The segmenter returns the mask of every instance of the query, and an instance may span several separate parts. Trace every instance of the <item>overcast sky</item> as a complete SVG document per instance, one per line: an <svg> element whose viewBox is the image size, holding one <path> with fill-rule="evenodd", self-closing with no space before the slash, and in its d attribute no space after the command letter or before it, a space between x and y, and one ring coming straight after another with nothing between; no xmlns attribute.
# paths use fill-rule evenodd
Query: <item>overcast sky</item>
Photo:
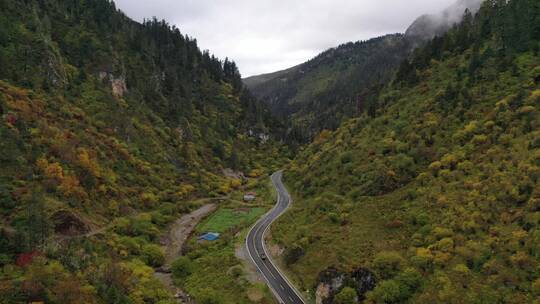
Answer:
<svg viewBox="0 0 540 304"><path fill-rule="evenodd" d="M327 49L349 41L364 40L390 33L403 32L419 16L426 13L437 13L450 5L456 0L292 0L115 0L117 7L136 20L141 21L145 18L157 17L177 26L182 32L197 39L200 47L209 50L222 59L228 57L236 61L243 76L247 76L276 71L302 63Z"/></svg>

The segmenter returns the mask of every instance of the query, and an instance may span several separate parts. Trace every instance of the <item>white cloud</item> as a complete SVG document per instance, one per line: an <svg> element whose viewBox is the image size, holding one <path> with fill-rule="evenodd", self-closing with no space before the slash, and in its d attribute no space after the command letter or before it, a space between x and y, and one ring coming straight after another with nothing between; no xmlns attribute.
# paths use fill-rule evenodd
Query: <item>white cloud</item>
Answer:
<svg viewBox="0 0 540 304"><path fill-rule="evenodd" d="M244 76L270 72L290 67L303 62L328 48L350 41L364 40L389 33L402 32L421 14L438 12L452 4L454 0L264 0L115 0L117 6L129 16L139 21L155 16L177 26L184 33L197 39L201 48L209 50L221 58L229 57L236 61Z"/></svg>

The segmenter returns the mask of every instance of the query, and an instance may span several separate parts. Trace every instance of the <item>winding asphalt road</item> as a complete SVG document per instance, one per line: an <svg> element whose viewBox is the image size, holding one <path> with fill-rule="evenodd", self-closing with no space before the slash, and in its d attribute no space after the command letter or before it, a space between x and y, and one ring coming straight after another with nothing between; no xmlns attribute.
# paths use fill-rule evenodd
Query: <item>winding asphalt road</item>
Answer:
<svg viewBox="0 0 540 304"><path fill-rule="evenodd" d="M272 261L266 247L264 239L266 232L274 220L276 220L289 206L291 201L288 193L282 182L282 171L278 171L271 176L272 181L277 193L277 203L274 208L270 211L257 222L248 233L246 240L246 244L247 250L252 260L266 280L268 285L281 304L303 304L305 303L297 291L284 275Z"/></svg>

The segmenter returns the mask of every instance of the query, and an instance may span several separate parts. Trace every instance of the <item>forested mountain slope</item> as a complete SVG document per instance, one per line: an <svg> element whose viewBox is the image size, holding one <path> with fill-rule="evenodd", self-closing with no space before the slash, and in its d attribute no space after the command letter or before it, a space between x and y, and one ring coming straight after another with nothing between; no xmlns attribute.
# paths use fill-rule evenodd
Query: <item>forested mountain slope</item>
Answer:
<svg viewBox="0 0 540 304"><path fill-rule="evenodd" d="M292 68L279 72L245 78L244 82L257 98L269 105L273 113L289 120L289 140L297 140L301 142L308 142L323 129L334 129L349 118L359 116L362 112L374 112L374 99L382 85L388 81L404 59L408 57L413 49L427 40L443 33L460 20L466 9L476 13L481 0L460 0L438 15L425 15L418 18L404 34L394 34L354 43L350 42L324 52L307 62Z"/></svg>
<svg viewBox="0 0 540 304"><path fill-rule="evenodd" d="M468 15L460 25L416 52L412 59L402 65L393 83L385 87L377 99L378 109L373 117L366 115L347 121L335 132L323 131L312 144L296 158L285 178L295 197L294 207L273 226L272 237L285 249L283 260L302 289L310 289L324 303L353 303L356 296L368 303L539 303L540 287L540 118L540 3L534 0L486 1L475 18Z"/></svg>
<svg viewBox="0 0 540 304"><path fill-rule="evenodd" d="M402 35L397 34L377 38L363 42L349 43L326 51L306 63L285 71L273 74L274 78L261 83L257 80L265 75L243 80L256 97L269 105L273 113L288 120L292 128L289 135L290 139L294 139L306 142L323 129L336 129L343 119L362 111L365 103L370 101L371 91L388 79L391 73L408 54L408 42L404 40Z"/></svg>
<svg viewBox="0 0 540 304"><path fill-rule="evenodd" d="M172 303L171 295L152 277L153 270L148 266L159 266L162 256L159 249L158 228L167 225L178 213L189 210L188 198L225 195L240 184L222 175L222 169L229 168L257 175L279 161L280 149L273 139L279 132L269 128L276 125L268 111L244 90L236 65L228 60L222 61L199 49L196 42L165 22L153 20L139 24L129 19L108 0L1 0L0 6L0 303L25 303L36 301L57 303ZM89 239L76 237L116 222L121 229Z"/></svg>

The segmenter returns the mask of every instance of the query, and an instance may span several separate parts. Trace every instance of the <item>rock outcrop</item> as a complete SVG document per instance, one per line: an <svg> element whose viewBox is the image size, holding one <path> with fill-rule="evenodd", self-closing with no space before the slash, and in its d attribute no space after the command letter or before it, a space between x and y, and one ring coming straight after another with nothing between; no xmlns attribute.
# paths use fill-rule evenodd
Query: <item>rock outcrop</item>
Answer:
<svg viewBox="0 0 540 304"><path fill-rule="evenodd" d="M82 235L89 232L90 228L88 224L82 218L70 211L66 210L60 210L53 214L51 218L54 224L55 233L65 236L75 236Z"/></svg>
<svg viewBox="0 0 540 304"><path fill-rule="evenodd" d="M111 87L112 93L115 97L122 98L127 91L128 91L125 76L122 75L118 77L115 77L112 73L108 72L100 72L99 75L99 79L102 81L107 81L110 83Z"/></svg>
<svg viewBox="0 0 540 304"><path fill-rule="evenodd" d="M332 267L325 270L319 274L319 282L316 291L316 304L334 304L334 297L345 287L350 287L356 290L357 294L357 298L359 302L363 301L367 292L374 289L376 285L376 279L374 274L369 270L365 268L359 268L350 273L340 271Z"/></svg>
<svg viewBox="0 0 540 304"><path fill-rule="evenodd" d="M376 279L374 273L373 273L367 269L363 268L359 268L354 271L351 275L352 280L354 283L357 293L359 301L363 301L365 298L365 294L369 291L373 290L376 285Z"/></svg>
<svg viewBox="0 0 540 304"><path fill-rule="evenodd" d="M316 304L328 304L333 303L333 299L335 295L344 285L345 277L345 273L341 272L334 268L330 268L325 270L319 274L319 283L317 287L316 294Z"/></svg>

